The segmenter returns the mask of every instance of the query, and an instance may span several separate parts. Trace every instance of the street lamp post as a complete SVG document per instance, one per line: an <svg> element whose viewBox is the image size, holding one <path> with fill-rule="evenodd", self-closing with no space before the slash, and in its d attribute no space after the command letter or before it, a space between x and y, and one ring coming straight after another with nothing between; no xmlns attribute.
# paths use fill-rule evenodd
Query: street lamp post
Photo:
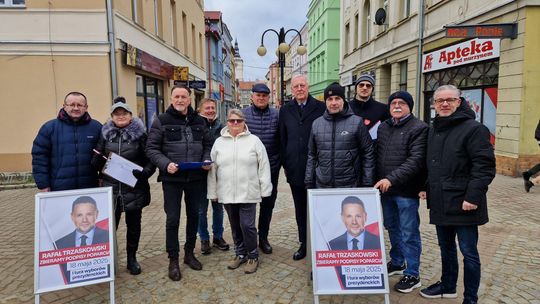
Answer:
<svg viewBox="0 0 540 304"><path fill-rule="evenodd" d="M280 104L282 104L284 100L285 92L284 74L285 58L285 54L290 50L290 45L285 42L285 38L288 32L293 31L297 33L299 37L300 43L299 47L297 49L297 54L302 55L306 54L307 50L305 46L303 45L301 35L299 31L295 29L289 29L286 32L282 26L279 32L273 29L268 29L264 31L261 37L261 45L258 47L257 52L259 56L264 56L267 52L267 51L264 45L264 37L266 33L270 31L275 33L278 37L278 48L277 52L278 57L278 61L280 69Z"/></svg>

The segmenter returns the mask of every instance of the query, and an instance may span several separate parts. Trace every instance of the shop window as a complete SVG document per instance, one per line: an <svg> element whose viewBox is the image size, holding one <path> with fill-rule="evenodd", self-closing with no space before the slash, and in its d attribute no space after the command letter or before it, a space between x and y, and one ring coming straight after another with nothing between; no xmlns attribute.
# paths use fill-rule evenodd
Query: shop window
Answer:
<svg viewBox="0 0 540 304"><path fill-rule="evenodd" d="M163 84L164 83L160 80L142 75L136 75L137 112L137 116L144 122L148 130L151 126L154 118L159 114L164 112Z"/></svg>
<svg viewBox="0 0 540 304"><path fill-rule="evenodd" d="M0 0L0 7L25 7L25 0Z"/></svg>

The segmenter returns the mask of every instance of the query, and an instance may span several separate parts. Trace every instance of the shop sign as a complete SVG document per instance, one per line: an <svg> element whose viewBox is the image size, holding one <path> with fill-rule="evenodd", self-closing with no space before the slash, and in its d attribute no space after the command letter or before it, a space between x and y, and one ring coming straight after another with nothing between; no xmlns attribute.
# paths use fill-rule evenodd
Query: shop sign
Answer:
<svg viewBox="0 0 540 304"><path fill-rule="evenodd" d="M170 64L160 59L153 56L146 52L131 45L126 43L125 46L126 53L125 60L125 64L153 74L168 78L173 78L173 71L174 67Z"/></svg>
<svg viewBox="0 0 540 304"><path fill-rule="evenodd" d="M444 27L446 31L446 37L451 38L509 38L513 39L517 38L517 23L502 23L498 24L490 24L468 25L448 25Z"/></svg>
<svg viewBox="0 0 540 304"><path fill-rule="evenodd" d="M422 72L425 73L448 68L496 58L500 56L500 39L473 39L457 44L453 45L443 49L428 53L423 55L422 62Z"/></svg>
<svg viewBox="0 0 540 304"><path fill-rule="evenodd" d="M353 79L352 72L347 72L341 75L340 76L340 82L342 86L348 86L353 84Z"/></svg>

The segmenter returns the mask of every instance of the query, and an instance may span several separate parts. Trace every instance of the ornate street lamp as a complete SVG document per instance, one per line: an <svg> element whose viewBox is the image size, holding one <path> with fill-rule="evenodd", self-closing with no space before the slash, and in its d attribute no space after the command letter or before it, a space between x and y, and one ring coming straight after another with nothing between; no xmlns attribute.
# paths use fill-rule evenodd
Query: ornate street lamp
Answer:
<svg viewBox="0 0 540 304"><path fill-rule="evenodd" d="M263 56L268 52L264 45L264 37L266 33L270 31L275 33L278 37L278 48L276 52L278 56L279 60L280 74L280 93L281 103L285 102L284 101L285 89L284 77L285 55L290 49L290 45L285 42L285 37L288 32L293 31L297 33L299 37L300 43L299 47L297 49L297 54L302 55L306 54L307 50L305 46L303 45L301 35L299 31L295 29L290 29L286 31L282 27L279 32L273 29L268 29L264 31L261 37L261 45L258 47L257 52L259 56Z"/></svg>

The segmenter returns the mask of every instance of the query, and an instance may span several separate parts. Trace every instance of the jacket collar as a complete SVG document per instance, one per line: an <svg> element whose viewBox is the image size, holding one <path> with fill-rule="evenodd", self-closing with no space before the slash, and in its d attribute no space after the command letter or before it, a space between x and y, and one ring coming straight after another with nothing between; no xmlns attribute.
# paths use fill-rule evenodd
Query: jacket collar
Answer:
<svg viewBox="0 0 540 304"><path fill-rule="evenodd" d="M58 119L66 123L73 125L81 125L88 124L92 119L89 113L87 111L78 121L74 121L63 108L59 110L59 112L57 118Z"/></svg>

